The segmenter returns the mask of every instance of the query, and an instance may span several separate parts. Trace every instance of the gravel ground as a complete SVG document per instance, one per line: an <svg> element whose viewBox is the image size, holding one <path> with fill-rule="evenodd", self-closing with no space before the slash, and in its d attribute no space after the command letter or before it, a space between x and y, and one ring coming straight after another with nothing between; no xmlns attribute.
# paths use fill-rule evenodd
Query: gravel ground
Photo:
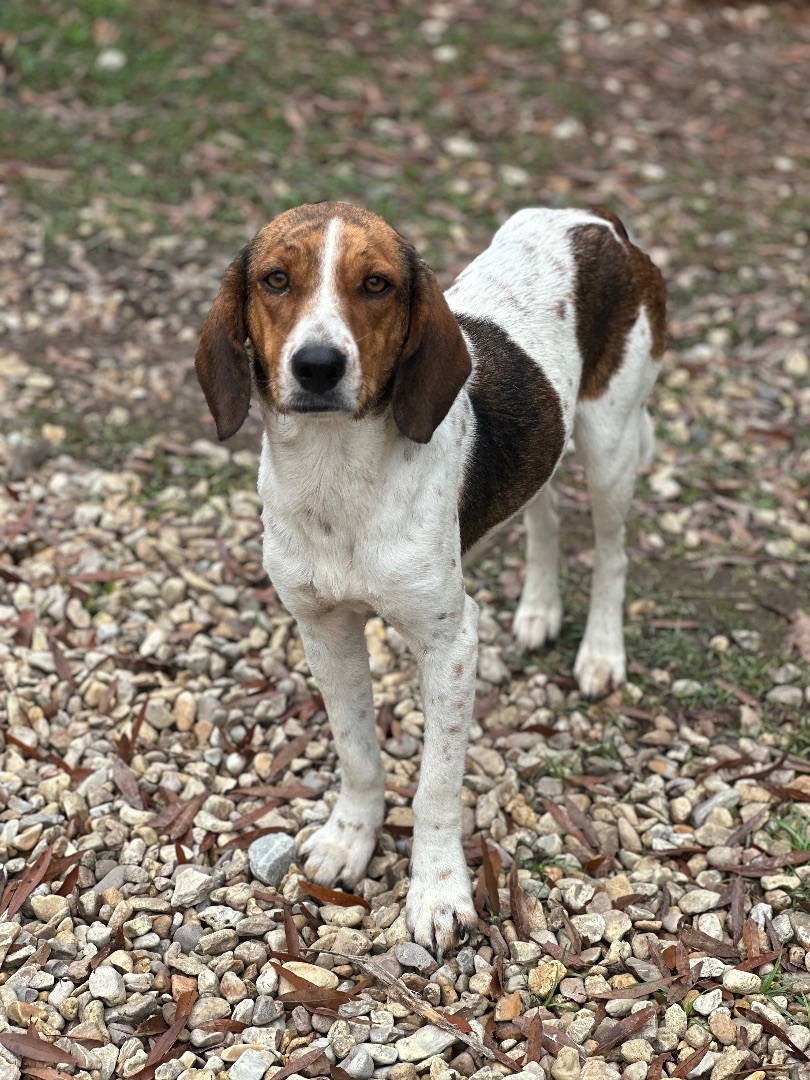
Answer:
<svg viewBox="0 0 810 1080"><path fill-rule="evenodd" d="M374 619L367 632L388 788L386 829L356 898L314 893L302 880L293 845L326 818L337 793L337 765L328 727L293 621L279 605L260 565L259 499L247 486L215 494L216 477L253 473L255 455L199 440L181 447L158 435L135 449L121 468L103 469L57 452L32 465L36 445L11 435L0 443L7 480L0 495L4 522L0 654L6 684L0 849L9 883L3 894L0 1077L17 1077L20 1060L75 1064L77 1076L191 1078L213 1071L239 1080L292 1074L367 1077L550 1075L556 1080L757 1075L782 1067L804 1077L810 1044L810 854L768 828L774 816L808 824L810 764L762 735L757 701L741 702L736 732L679 706L695 689L683 678L663 706L632 684L597 708L583 706L568 679L526 662L510 643L502 601L473 574L468 583L482 607L479 694L464 791L465 834L481 919L480 931L454 956L437 959L409 941L403 913L413 792L419 775L422 716L415 668L395 632ZM17 402L52 388L42 371L7 353L2 373ZM788 706L802 707L801 666L787 661L772 673L773 690ZM713 646L757 648L752 627ZM89 287L80 299L104 307ZM158 463L171 480L155 486Z"/></svg>
<svg viewBox="0 0 810 1080"><path fill-rule="evenodd" d="M628 622L631 684L596 706L580 702L562 656L525 657L507 632L522 573L519 526L504 529L467 580L482 609L478 696L464 789L465 841L481 924L454 956L434 957L409 940L404 921L412 798L419 776L423 719L415 667L396 633L374 618L366 630L388 789L386 823L367 875L353 897L309 886L295 861L295 844L327 818L339 786L334 746L296 629L261 568L255 419L233 448L199 438L212 430L188 363L225 258L202 245L155 237L135 259L102 266L78 239L49 256L41 231L4 188L0 213L0 669L5 684L0 703L0 1080L29 1076L190 1080L212 1074L238 1080L324 1075L399 1079L518 1076L559 1080L768 1077L810 1080L810 766L806 756L810 635L807 595L809 386L806 229L753 240L751 265L732 265L729 239L699 234L708 187L693 202L639 205L635 223L649 249L674 218L699 232L695 250L655 249L675 295L673 338L655 405L663 438L657 461L639 489ZM767 8L756 5L722 16L757 33L760 68L776 77L782 52L767 35ZM789 198L793 167L785 151L740 199ZM700 632L692 652L651 658L644 639L679 628ZM576 477L561 482L564 511L578 533L584 495ZM687 572L697 595L691 623L667 605ZM598 29L597 13L567 27L584 49ZM631 97L612 134L629 139L637 121ZM761 116L759 128L729 155L772 143ZM684 86L697 75L673 45L671 62ZM757 674L757 691L737 686L747 663ZM462 237L448 261L461 263L470 250ZM615 192L616 170L594 191Z"/></svg>

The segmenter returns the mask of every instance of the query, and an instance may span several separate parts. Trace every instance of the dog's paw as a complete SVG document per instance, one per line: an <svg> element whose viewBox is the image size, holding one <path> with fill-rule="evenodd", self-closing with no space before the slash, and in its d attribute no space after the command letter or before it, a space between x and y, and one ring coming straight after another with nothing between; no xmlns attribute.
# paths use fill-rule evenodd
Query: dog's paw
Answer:
<svg viewBox="0 0 810 1080"><path fill-rule="evenodd" d="M326 824L315 832L301 845L300 853L307 858L303 868L307 877L316 884L331 886L339 882L351 889L363 876L376 844L377 829L374 824L333 812Z"/></svg>
<svg viewBox="0 0 810 1080"><path fill-rule="evenodd" d="M477 923L477 915L472 901L470 885L466 867L455 871L441 868L441 860L431 874L412 877L407 895L406 912L407 924L416 942L440 954L456 946Z"/></svg>
<svg viewBox="0 0 810 1080"><path fill-rule="evenodd" d="M559 600L549 603L530 603L521 599L514 617L512 629L517 643L526 650L536 649L556 640L560 632L562 617L562 606Z"/></svg>
<svg viewBox="0 0 810 1080"><path fill-rule="evenodd" d="M623 647L592 649L583 641L579 648L574 667L574 675L583 698L594 700L604 697L623 684L626 680L626 661Z"/></svg>

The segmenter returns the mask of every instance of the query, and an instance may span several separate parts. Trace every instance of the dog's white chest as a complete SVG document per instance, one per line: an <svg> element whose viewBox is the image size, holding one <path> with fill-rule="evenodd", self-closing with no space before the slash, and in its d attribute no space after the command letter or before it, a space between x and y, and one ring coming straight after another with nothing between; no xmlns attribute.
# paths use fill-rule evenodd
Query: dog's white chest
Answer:
<svg viewBox="0 0 810 1080"><path fill-rule="evenodd" d="M415 460L417 455L438 456L439 447L414 449L400 439L392 452L379 440L354 443L351 456L335 444L327 423L316 438L291 439L281 445L264 443L257 486L264 505L264 564L283 601L297 604L304 600L314 611L344 603L370 608L396 620L419 603L445 589L451 564L459 561L456 513L456 485L431 481L430 462Z"/></svg>

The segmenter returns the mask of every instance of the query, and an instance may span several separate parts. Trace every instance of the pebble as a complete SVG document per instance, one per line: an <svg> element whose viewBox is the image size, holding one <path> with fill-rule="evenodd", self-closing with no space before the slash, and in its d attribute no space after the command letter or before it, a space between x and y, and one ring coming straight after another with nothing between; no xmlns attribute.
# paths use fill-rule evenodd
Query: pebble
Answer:
<svg viewBox="0 0 810 1080"><path fill-rule="evenodd" d="M718 988L700 995L694 1000L693 1005L694 1010L704 1016L708 1016L721 1005L722 998L722 991Z"/></svg>
<svg viewBox="0 0 810 1080"><path fill-rule="evenodd" d="M288 970L311 983L324 988L332 990L337 989L340 980L331 970L316 965L298 961L289 961L283 964L283 970ZM296 989L282 975L279 980L278 993L282 995Z"/></svg>
<svg viewBox="0 0 810 1080"><path fill-rule="evenodd" d="M278 1059L276 1055L264 1050L249 1048L240 1055L228 1071L229 1080L261 1080L267 1071Z"/></svg>
<svg viewBox="0 0 810 1080"><path fill-rule="evenodd" d="M762 979L756 973L737 970L732 968L724 972L722 979L724 988L733 993L744 995L759 993L762 983Z"/></svg>
<svg viewBox="0 0 810 1080"><path fill-rule="evenodd" d="M92 996L110 1006L123 1004L127 997L124 979L121 973L108 964L101 964L90 973L88 988Z"/></svg>
<svg viewBox="0 0 810 1080"><path fill-rule="evenodd" d="M691 915L702 913L716 907L720 898L718 893L707 889L698 888L684 893L678 902L678 906L683 913Z"/></svg>
<svg viewBox="0 0 810 1080"><path fill-rule="evenodd" d="M248 855L251 873L263 884L273 887L278 887L291 865L295 855L295 842L292 837L284 833L269 834L254 841L248 848Z"/></svg>
<svg viewBox="0 0 810 1080"><path fill-rule="evenodd" d="M456 1040L454 1035L432 1025L425 1025L411 1035L398 1040L396 1047L400 1062L418 1063L450 1047Z"/></svg>
<svg viewBox="0 0 810 1080"><path fill-rule="evenodd" d="M542 962L528 973L528 988L530 992L544 999L553 992L559 982L566 974L565 966L556 959L549 962Z"/></svg>
<svg viewBox="0 0 810 1080"><path fill-rule="evenodd" d="M207 898L212 889L212 880L210 875L192 868L183 868L177 875L171 899L172 906L181 910L195 905Z"/></svg>

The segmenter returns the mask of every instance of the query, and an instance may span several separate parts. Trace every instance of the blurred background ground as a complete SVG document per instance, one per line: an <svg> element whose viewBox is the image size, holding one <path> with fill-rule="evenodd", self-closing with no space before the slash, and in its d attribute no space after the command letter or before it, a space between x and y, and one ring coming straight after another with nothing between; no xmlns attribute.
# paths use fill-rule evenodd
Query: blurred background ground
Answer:
<svg viewBox="0 0 810 1080"><path fill-rule="evenodd" d="M448 283L510 211L526 205L609 205L657 260L668 281L671 343L655 404L661 453L639 494L630 616L648 618L634 658L652 668L658 649L691 666L699 681L708 664L707 638L751 625L774 648L808 583L808 194L810 15L806 3L724 4L686 0L477 4L307 3L56 2L9 0L0 23L2 98L0 301L2 429L15 445L9 474L20 479L48 456L64 452L107 465L121 462L156 434L182 444L213 433L190 363L201 319L232 253L278 210L304 201L345 197L380 212L414 242ZM201 464L151 447L152 488L158 491L171 471L198 480ZM751 693L768 689L755 651L730 673ZM581 494L571 490L570 556L587 540ZM236 447L257 449L258 420L240 434ZM252 483L231 465L213 483ZM681 624L650 632L649 616ZM734 664L715 654L709 666Z"/></svg>

